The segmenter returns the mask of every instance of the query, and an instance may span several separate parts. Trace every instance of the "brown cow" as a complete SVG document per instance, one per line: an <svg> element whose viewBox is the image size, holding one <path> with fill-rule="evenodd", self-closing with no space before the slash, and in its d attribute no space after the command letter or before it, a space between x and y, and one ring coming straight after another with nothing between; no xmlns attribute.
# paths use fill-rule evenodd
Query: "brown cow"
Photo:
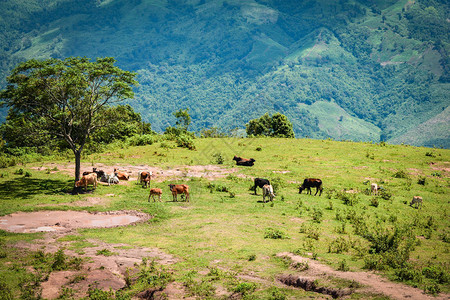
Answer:
<svg viewBox="0 0 450 300"><path fill-rule="evenodd" d="M322 181L319 179L311 178L307 178L306 180L305 178L303 183L299 188L299 194L301 194L304 189L307 189L307 194L312 194L311 189L311 187L315 187L316 188L316 192L314 196L318 194L317 193L320 189L320 193L319 196L321 196L323 189L322 185Z"/></svg>
<svg viewBox="0 0 450 300"><path fill-rule="evenodd" d="M141 171L140 173L139 171L138 177L139 183L143 183L143 187L146 187L150 185L150 182L152 174L151 170L150 172L145 171Z"/></svg>
<svg viewBox="0 0 450 300"><path fill-rule="evenodd" d="M154 197L156 195L158 195L159 199L160 202L161 200L162 190L158 188L153 188L151 189L150 190L149 196L148 199L149 203L150 201L150 197L152 197L155 203L155 201L156 201Z"/></svg>
<svg viewBox="0 0 450 300"><path fill-rule="evenodd" d="M121 180L129 180L129 174L127 172L123 171L117 171L116 167L114 170L114 172L120 181Z"/></svg>
<svg viewBox="0 0 450 300"><path fill-rule="evenodd" d="M82 176L80 180L78 181L76 181L75 186L78 187L85 187L85 191L87 191L87 186L92 184L94 189L97 187L97 174L95 173L90 173L90 174Z"/></svg>
<svg viewBox="0 0 450 300"><path fill-rule="evenodd" d="M247 166L253 166L255 161L253 158L248 159L236 156L232 159L236 161L236 165Z"/></svg>
<svg viewBox="0 0 450 300"><path fill-rule="evenodd" d="M183 185L185 184L179 185L170 184L167 186L169 186L173 196L173 200L174 202L177 201L177 195L180 194L184 194L186 197L186 201L189 202L189 189L188 185Z"/></svg>

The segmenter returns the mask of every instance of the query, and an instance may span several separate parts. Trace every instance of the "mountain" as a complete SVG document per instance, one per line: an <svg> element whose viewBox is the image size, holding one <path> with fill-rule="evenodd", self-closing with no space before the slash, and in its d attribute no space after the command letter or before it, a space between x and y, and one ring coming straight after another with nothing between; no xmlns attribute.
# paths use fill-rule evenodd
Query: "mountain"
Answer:
<svg viewBox="0 0 450 300"><path fill-rule="evenodd" d="M214 126L226 131L244 127L247 122L266 113L282 112L291 120L297 137L330 138L339 140L380 141L450 148L448 114L450 102L450 59L450 10L448 1L423 0L319 1L279 0L82 0L78 1L60 0L5 0L0 3L1 84L5 85L5 77L17 62L32 58L79 56L95 57L114 56L120 67L137 72L140 85L136 89L136 98L128 101L157 132L175 124L174 110L189 108L192 119L191 130L196 131Z"/></svg>

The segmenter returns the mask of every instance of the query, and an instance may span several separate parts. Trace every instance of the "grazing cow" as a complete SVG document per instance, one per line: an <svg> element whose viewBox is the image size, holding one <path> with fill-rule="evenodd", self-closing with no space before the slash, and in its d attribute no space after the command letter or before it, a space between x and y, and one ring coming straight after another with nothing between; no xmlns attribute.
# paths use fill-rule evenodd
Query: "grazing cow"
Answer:
<svg viewBox="0 0 450 300"><path fill-rule="evenodd" d="M233 161L234 159L236 161L236 165L247 166L253 166L255 161L253 158L248 159L240 157L234 156Z"/></svg>
<svg viewBox="0 0 450 300"><path fill-rule="evenodd" d="M129 174L127 172L123 171L117 171L116 167L114 170L114 172L120 181L121 180L129 180Z"/></svg>
<svg viewBox="0 0 450 300"><path fill-rule="evenodd" d="M93 173L90 173L90 174L82 176L80 180L78 181L76 181L75 186L78 187L82 187L84 186L86 192L87 190L87 186L89 185L93 185L94 190L97 186L97 174Z"/></svg>
<svg viewBox="0 0 450 300"><path fill-rule="evenodd" d="M138 179L141 184L143 183L143 187L146 187L150 185L151 175L152 177L152 172L150 171L140 171L138 174Z"/></svg>
<svg viewBox="0 0 450 300"><path fill-rule="evenodd" d="M152 197L155 203L155 201L156 201L154 197L156 195L158 195L159 199L160 202L161 200L162 190L158 188L153 188L151 189L150 190L149 196L148 199L149 203L150 201L150 197Z"/></svg>
<svg viewBox="0 0 450 300"><path fill-rule="evenodd" d="M268 184L267 184L265 185L264 185L262 189L263 189L263 201L265 204L265 197L268 196L270 201L274 202L273 201L274 196L275 198L275 194L274 194L272 185Z"/></svg>
<svg viewBox="0 0 450 300"><path fill-rule="evenodd" d="M254 186L253 188L256 196L257 194L256 188L258 187L263 188L264 185L270 185L270 181L267 179L259 178L255 178L254 181Z"/></svg>
<svg viewBox="0 0 450 300"><path fill-rule="evenodd" d="M410 204L411 208L414 204L416 204L415 208L419 208L419 206L422 207L423 202L423 198L420 196L413 196L413 198Z"/></svg>
<svg viewBox="0 0 450 300"><path fill-rule="evenodd" d="M371 186L371 192L372 194L377 195L378 193L379 188L377 184L376 183L372 183Z"/></svg>
<svg viewBox="0 0 450 300"><path fill-rule="evenodd" d="M312 194L311 190L312 186L316 188L316 192L314 196L318 194L317 193L320 189L320 193L319 196L321 196L323 189L322 185L322 181L320 179L310 178L306 178L303 183L299 188L299 194L301 194L304 189L307 189L307 194Z"/></svg>
<svg viewBox="0 0 450 300"><path fill-rule="evenodd" d="M189 202L189 189L188 185L183 185L185 184L179 185L169 184L170 190L172 193L174 202L177 201L177 195L180 194L184 194L186 197L186 201Z"/></svg>

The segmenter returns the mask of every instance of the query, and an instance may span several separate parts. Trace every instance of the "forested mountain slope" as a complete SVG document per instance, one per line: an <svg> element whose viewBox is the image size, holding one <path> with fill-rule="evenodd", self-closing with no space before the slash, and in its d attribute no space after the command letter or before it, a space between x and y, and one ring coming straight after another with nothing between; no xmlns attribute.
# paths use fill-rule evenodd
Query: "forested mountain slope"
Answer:
<svg viewBox="0 0 450 300"><path fill-rule="evenodd" d="M191 131L217 126L224 130L243 128L248 121L265 113L281 112L291 120L297 137L303 137L402 142L418 145L450 147L449 103L450 72L449 59L450 12L448 2L431 0L313 1L285 0L130 0L82 0L78 1L58 0L9 0L0 2L1 47L0 52L2 85L9 70L19 61L32 58L79 56L114 56L120 67L138 72L136 96L130 103L156 131L161 131L175 123L173 111L188 108L192 119Z"/></svg>

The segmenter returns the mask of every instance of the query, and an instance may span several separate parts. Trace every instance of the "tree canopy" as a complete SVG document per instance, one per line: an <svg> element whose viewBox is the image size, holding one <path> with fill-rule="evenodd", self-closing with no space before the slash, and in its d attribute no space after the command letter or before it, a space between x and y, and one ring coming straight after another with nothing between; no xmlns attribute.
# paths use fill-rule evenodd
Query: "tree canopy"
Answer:
<svg viewBox="0 0 450 300"><path fill-rule="evenodd" d="M0 92L1 104L9 107L9 119L18 120L32 129L28 134L38 134L42 136L52 137L65 142L74 153L76 162L75 179L79 180L81 153L90 136L96 131L109 125L112 121L109 106L125 99L135 97L131 86L137 84L134 73L122 70L114 65L115 59L110 57L98 58L93 62L87 58L77 57L70 57L63 60L55 59L39 60L33 59L20 64L13 70L7 80L8 84L6 88Z"/></svg>
<svg viewBox="0 0 450 300"><path fill-rule="evenodd" d="M293 138L295 137L292 124L285 115L280 113L276 113L270 117L268 113L265 114L257 119L250 120L246 125L246 129L247 135L258 136L280 137Z"/></svg>

